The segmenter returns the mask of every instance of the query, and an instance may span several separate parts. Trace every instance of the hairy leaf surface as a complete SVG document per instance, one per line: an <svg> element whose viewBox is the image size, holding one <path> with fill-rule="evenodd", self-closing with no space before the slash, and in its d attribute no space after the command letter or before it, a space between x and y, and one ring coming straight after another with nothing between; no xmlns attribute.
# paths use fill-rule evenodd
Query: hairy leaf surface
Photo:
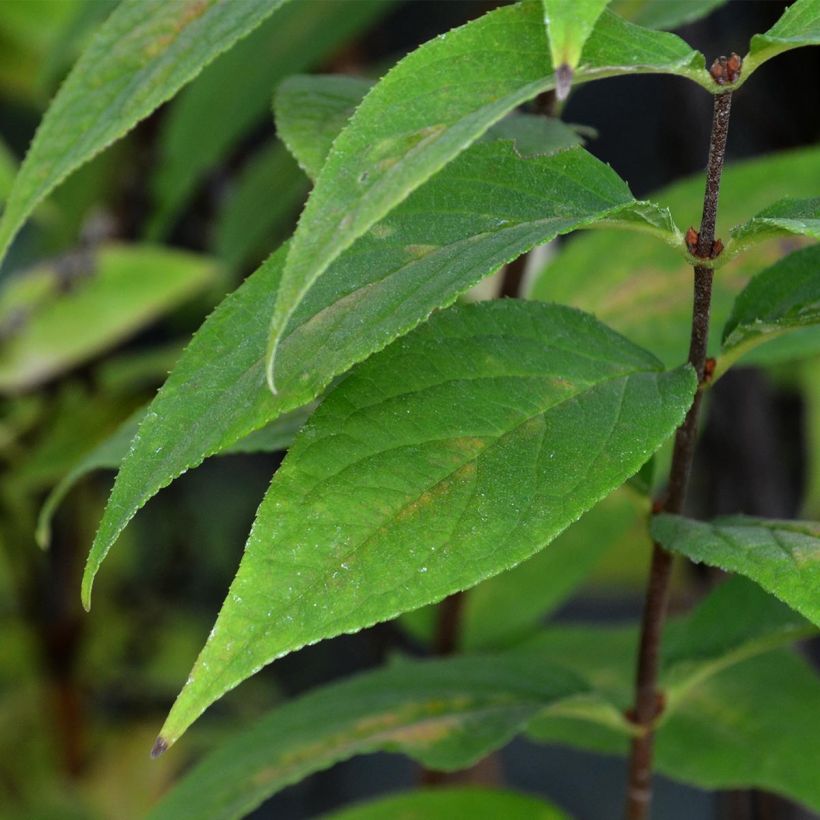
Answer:
<svg viewBox="0 0 820 820"><path fill-rule="evenodd" d="M567 820L569 816L556 807L541 800L515 792L475 787L447 787L441 788L413 791L374 800L328 815L324 820L421 820L453 820L457 818L469 818L475 820Z"/></svg>
<svg viewBox="0 0 820 820"><path fill-rule="evenodd" d="M507 300L454 308L441 314L361 365L330 393L296 440L259 509L240 567L213 631L162 732L169 744L211 703L262 666L309 643L362 628L442 598L512 566L542 548L585 511L635 473L681 421L693 398L694 375L688 366L664 373L656 359L586 315L564 307Z"/></svg>
<svg viewBox="0 0 820 820"><path fill-rule="evenodd" d="M175 101L163 126L160 142L160 157L152 185L159 208L152 218L151 233L154 237L165 232L174 216L187 201L204 175L220 161L243 134L265 117L269 107L271 89L288 74L307 69L322 60L392 6L391 0L357 0L351 3L331 0L291 3L211 65Z"/></svg>
<svg viewBox="0 0 820 820"><path fill-rule="evenodd" d="M768 207L743 224L731 230L732 241L724 252L729 258L736 253L745 250L758 242L773 238L794 235L820 239L820 197L805 199L786 198Z"/></svg>
<svg viewBox="0 0 820 820"><path fill-rule="evenodd" d="M213 260L206 257L149 245L130 245L109 244L92 254L41 267L9 280L0 295L0 322L6 327L0 347L0 392L14 392L35 387L119 342L214 282L216 270Z"/></svg>
<svg viewBox="0 0 820 820"><path fill-rule="evenodd" d="M354 755L380 750L405 753L429 766L445 770L465 767L506 742L536 714L554 703L585 693L587 686L573 674L537 659L476 657L423 662L403 662L320 689L276 709L213 751L162 800L150 815L151 820L191 818L221 820L242 817L269 796L301 778Z"/></svg>
<svg viewBox="0 0 820 820"><path fill-rule="evenodd" d="M679 362L688 348L691 319L691 266L678 253L648 237L602 231L579 236L568 242L536 277L529 293L530 297L573 305L592 313L656 355L669 365ZM772 198L816 196L820 168L820 148L813 147L726 166L722 180L717 235L726 238L729 226L744 222L771 204ZM784 255L780 242L776 239L758 245L754 253L736 256L715 275L712 310L713 327L720 328L730 314L735 298L751 276ZM702 172L653 194L653 200L669 208L679 226L698 225L703 197L703 177ZM802 352L790 351L772 352L772 361L810 355L820 350L820 335L813 344L805 344ZM720 334L712 333L708 355L718 356ZM778 345L777 341L760 348L760 354Z"/></svg>
<svg viewBox="0 0 820 820"><path fill-rule="evenodd" d="M754 277L738 296L724 328L721 354L718 360L718 374L723 372L733 363L749 351L771 339L799 329L820 325L820 245L815 245L792 253Z"/></svg>
<svg viewBox="0 0 820 820"><path fill-rule="evenodd" d="M566 99L569 93L572 77L581 57L582 50L596 23L610 0L542 0L545 24L547 31L552 65L557 71L556 93L559 99Z"/></svg>
<svg viewBox="0 0 820 820"><path fill-rule="evenodd" d="M10 194L0 222L0 261L4 256L9 244L35 206L71 173L124 134L199 73L205 65L251 31L286 0L243 0L242 4L223 0L186 0L170 3L160 0L124 0L97 32L62 86L39 127Z"/></svg>
<svg viewBox="0 0 820 820"><path fill-rule="evenodd" d="M820 0L795 0L784 12L780 19L766 32L752 37L749 53L744 60L743 71L741 81L748 78L761 64L783 52L800 47L820 44Z"/></svg>
<svg viewBox="0 0 820 820"><path fill-rule="evenodd" d="M675 516L663 515L653 520L652 533L667 549L684 554L693 561L702 562L745 575L755 581L818 625L820 620L820 524L812 522L768 520L742 516L718 518L711 522L700 522Z"/></svg>
<svg viewBox="0 0 820 820"><path fill-rule="evenodd" d="M473 146L417 192L346 252L312 289L293 318L280 350L279 393L273 397L264 385L264 348L286 249L277 252L214 312L195 336L190 347L158 395L121 470L90 555L84 583L86 605L93 576L111 545L136 511L161 488L206 457L283 413L312 401L338 375L425 319L434 309L445 306L486 275L533 246L569 230L633 207L635 202L626 186L611 169L578 147L550 156L521 157L512 142L504 141Z"/></svg>
<svg viewBox="0 0 820 820"><path fill-rule="evenodd" d="M273 316L266 375L273 387L273 361L290 317L311 286L346 248L512 109L556 84L545 45L541 8L533 2L501 8L420 47L395 66L367 96L335 143L311 194L290 247ZM623 73L662 72L700 76L694 68L703 59L676 36L638 28L608 13L601 17L584 50L577 80Z"/></svg>

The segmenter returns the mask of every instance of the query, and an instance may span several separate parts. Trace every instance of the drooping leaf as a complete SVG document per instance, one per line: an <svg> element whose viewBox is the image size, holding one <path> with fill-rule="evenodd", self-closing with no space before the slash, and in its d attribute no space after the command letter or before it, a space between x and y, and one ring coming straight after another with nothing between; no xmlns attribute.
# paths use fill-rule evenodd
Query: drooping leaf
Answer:
<svg viewBox="0 0 820 820"><path fill-rule="evenodd" d="M434 789L412 791L367 802L326 816L325 820L426 820L453 820L457 818L469 818L473 820L558 820L568 820L568 815L554 806L539 799L514 792L474 787L447 787Z"/></svg>
<svg viewBox="0 0 820 820"><path fill-rule="evenodd" d="M651 28L669 30L704 17L716 9L726 4L729 0L612 0L610 7L612 11L637 24Z"/></svg>
<svg viewBox="0 0 820 820"><path fill-rule="evenodd" d="M220 820L242 817L269 796L308 774L358 754L380 750L401 752L438 769L456 769L470 764L509 740L534 715L556 702L585 693L586 685L573 674L535 659L474 657L422 662L404 662L322 688L276 709L213 751L164 797L150 815L151 820L194 818Z"/></svg>
<svg viewBox="0 0 820 820"><path fill-rule="evenodd" d="M653 536L668 549L685 555L695 562L702 562L747 576L784 601L816 624L820 624L820 524L811 522L768 520L742 516L718 518L711 522L702 522L663 514L652 521Z"/></svg>
<svg viewBox="0 0 820 820"><path fill-rule="evenodd" d="M243 169L217 218L215 229L214 249L216 254L233 271L248 262L255 262L262 258L281 242L287 229L291 228L300 203L304 200L308 190L305 178L295 162L280 143L274 142L251 157Z"/></svg>
<svg viewBox="0 0 820 820"><path fill-rule="evenodd" d="M732 240L724 252L727 258L747 249L758 242L773 238L796 235L820 239L820 197L805 199L786 198L768 207L745 223L732 229Z"/></svg>
<svg viewBox="0 0 820 820"><path fill-rule="evenodd" d="M567 243L534 279L529 295L534 298L574 305L592 313L656 355L669 366L680 361L688 348L691 319L692 268L678 253L648 237L602 231L575 237ZM780 196L810 197L817 194L816 180L820 177L820 149L816 147L728 165L723 173L717 235L726 237L730 225L744 222ZM730 313L735 298L752 275L784 255L778 239L758 245L753 254L737 256L715 275L712 307L713 327L720 328ZM698 225L703 197L703 173L698 174L655 193L652 200L669 207L678 225ZM709 355L718 356L720 335L711 333Z"/></svg>
<svg viewBox="0 0 820 820"><path fill-rule="evenodd" d="M724 327L721 354L718 360L717 374L722 373L747 352L771 339L798 329L820 324L820 244L793 252L753 278L737 298L731 313Z"/></svg>
<svg viewBox="0 0 820 820"><path fill-rule="evenodd" d="M67 261L63 268L44 266L8 282L0 296L0 321L7 326L0 347L0 392L13 392L32 388L71 368L124 339L212 283L217 269L212 260L194 254L146 245L127 245L109 244L92 255L75 258L71 267Z"/></svg>
<svg viewBox="0 0 820 820"><path fill-rule="evenodd" d="M752 37L749 53L744 59L741 81L748 78L754 70L771 58L789 50L800 47L820 44L820 0L797 0L786 8L780 19L766 32Z"/></svg>
<svg viewBox="0 0 820 820"><path fill-rule="evenodd" d="M451 308L361 365L326 398L291 448L259 509L238 573L209 639L161 734L170 745L209 704L262 666L309 643L386 620L464 589L529 557L640 468L680 422L693 397L694 375L688 366L664 373L655 359L583 313L568 308L508 300Z"/></svg>
<svg viewBox="0 0 820 820"><path fill-rule="evenodd" d="M38 518L36 536L39 545L46 548L50 540L52 518L60 503L75 485L88 474L101 469L117 469L126 455L146 413L146 408L141 408L129 418L112 434L79 460L51 491L41 509ZM220 451L220 455L239 453L274 452L287 449L298 431L307 419L311 408L303 408L284 415Z"/></svg>
<svg viewBox="0 0 820 820"><path fill-rule="evenodd" d="M547 31L552 65L557 71L556 93L559 100L563 100L569 95L573 74L580 60L583 48L601 14L608 4L610 0L541 0L543 7L545 24Z"/></svg>
<svg viewBox="0 0 820 820"><path fill-rule="evenodd" d="M124 462L89 558L84 584L86 603L94 574L120 532L145 501L187 469L284 412L312 401L335 377L425 319L434 309L446 306L475 283L521 253L564 232L635 206L635 201L615 172L578 147L550 156L521 157L510 141L473 146L412 196L343 255L317 283L298 310L281 345L278 395L272 396L264 384L264 348L286 249L277 252L209 317L153 405L130 455Z"/></svg>
<svg viewBox="0 0 820 820"><path fill-rule="evenodd" d="M357 0L351 3L331 0L291 3L211 65L179 97L172 107L160 138L160 157L152 186L158 208L151 219L150 236L162 235L208 171L221 160L242 135L267 116L272 88L286 75L307 69L329 55L393 5L392 0Z"/></svg>
<svg viewBox="0 0 820 820"><path fill-rule="evenodd" d="M536 3L525 3L498 9L417 49L393 68L367 96L335 143L311 194L290 247L273 316L266 373L269 384L273 387L274 360L289 319L311 286L344 250L513 108L555 85L555 76L546 51L541 10ZM587 42L575 81L624 73L675 73L709 84L709 75L697 68L704 58L673 35L640 29L610 14L603 14Z"/></svg>

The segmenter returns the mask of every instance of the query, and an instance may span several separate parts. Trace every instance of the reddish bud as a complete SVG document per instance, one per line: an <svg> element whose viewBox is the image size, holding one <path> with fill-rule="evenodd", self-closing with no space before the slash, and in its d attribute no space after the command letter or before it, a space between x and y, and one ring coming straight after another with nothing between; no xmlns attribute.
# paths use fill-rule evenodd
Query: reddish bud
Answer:
<svg viewBox="0 0 820 820"><path fill-rule="evenodd" d="M696 253L699 237L699 233L692 227L690 227L685 234L685 243L690 253L694 255Z"/></svg>

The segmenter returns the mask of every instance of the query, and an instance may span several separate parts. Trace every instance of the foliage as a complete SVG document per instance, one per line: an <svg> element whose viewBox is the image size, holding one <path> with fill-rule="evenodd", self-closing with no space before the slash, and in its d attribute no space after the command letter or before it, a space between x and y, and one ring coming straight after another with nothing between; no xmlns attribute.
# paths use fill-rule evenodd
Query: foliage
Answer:
<svg viewBox="0 0 820 820"><path fill-rule="evenodd" d="M53 731L59 756L1 738L0 786L21 780L7 801L13 816L242 817L291 784L356 755L393 751L440 772L470 767L517 737L617 756L654 734L658 772L704 789L767 788L819 811L816 672L793 645L818 633L817 522L718 514L700 496L688 517L666 511L664 486L688 477L700 403L710 413L718 379L740 364L756 364L802 392L810 437L819 431L820 150L806 147L729 164L723 173L717 237L710 256L696 254L703 173L640 199L586 141L592 130L562 120L564 99L610 77L660 73L725 103L768 59L820 41L820 0L798 0L739 57L713 65L670 29L708 15L722 0L527 0L498 6L386 62L361 51L368 29L403 25L401 3L262 0L122 0L118 4L72 1L0 9L0 109L25 108L41 120L24 157L15 128L0 127L0 460L0 624L9 650L0 661L0 729L14 721L42 747ZM664 550L733 574L728 580L681 563L672 590L697 605L668 625L659 648L657 713L641 719L632 672L647 629L550 617L578 591L633 592L652 539ZM564 818L563 808L502 789L449 788L384 797L331 815L340 818L490 816ZM391 621L386 662L293 698L277 675L308 646ZM152 752L163 753L197 723L169 765L134 762L148 730L139 716L106 735L93 720L94 766L83 755L84 691L116 715L121 697L152 718L179 691ZM693 268L714 279L708 363L698 359L690 284ZM817 447L810 446L804 515L820 510ZM233 571L228 595L181 692L180 684ZM118 471L106 505L100 497L100 470ZM104 559L93 615L81 614ZM339 673L304 675L297 690ZM119 779L134 785L124 800L110 784ZM81 582L79 554L91 543ZM484 300L487 291L524 298Z"/></svg>

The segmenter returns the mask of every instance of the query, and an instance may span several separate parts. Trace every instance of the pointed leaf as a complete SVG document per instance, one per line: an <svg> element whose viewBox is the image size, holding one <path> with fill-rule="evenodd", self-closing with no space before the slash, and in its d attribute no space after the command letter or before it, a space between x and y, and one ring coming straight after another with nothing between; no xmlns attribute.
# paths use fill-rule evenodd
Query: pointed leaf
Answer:
<svg viewBox="0 0 820 820"><path fill-rule="evenodd" d="M326 816L325 820L426 820L453 820L457 818L469 818L473 820L552 820L569 820L568 815L554 806L539 799L514 792L474 787L446 787L408 792L371 801Z"/></svg>
<svg viewBox="0 0 820 820"><path fill-rule="evenodd" d="M475 657L423 662L404 662L325 687L279 707L212 752L166 795L150 815L151 820L194 818L198 820L225 820L244 816L266 798L309 774L356 755L381 750L404 753L435 768L456 769L469 765L508 741L532 716L554 703L583 693L587 686L572 674L538 660Z"/></svg>
<svg viewBox="0 0 820 820"><path fill-rule="evenodd" d="M0 320L9 325L0 347L0 393L26 390L43 383L121 341L214 282L216 267L211 259L194 254L146 245L129 245L108 244L94 254L67 262L68 277L59 268L43 267L9 280L0 295Z"/></svg>
<svg viewBox="0 0 820 820"><path fill-rule="evenodd" d="M176 100L163 124L157 172L152 181L152 187L159 209L153 216L149 233L154 238L165 233L173 218L194 192L204 175L223 159L240 138L268 115L271 90L284 76L305 70L325 59L392 6L391 0L357 0L351 3L332 0L312 0L288 4L277 14L207 68Z"/></svg>
<svg viewBox="0 0 820 820"><path fill-rule="evenodd" d="M578 147L550 156L521 157L512 142L504 141L473 146L340 257L300 306L282 343L278 395L272 396L264 384L264 348L286 249L277 252L209 317L154 402L131 452L124 462L89 557L83 588L86 604L94 574L112 544L137 510L163 486L210 455L284 412L314 400L335 377L425 319L435 309L444 306L501 265L554 236L632 207L635 202L626 186L611 169Z"/></svg>
<svg viewBox="0 0 820 820"><path fill-rule="evenodd" d="M785 236L805 236L820 240L820 197L805 199L786 198L768 207L745 223L732 229L732 241L727 246L721 259L725 256L727 262L734 254L744 251L758 242Z"/></svg>
<svg viewBox="0 0 820 820"><path fill-rule="evenodd" d="M204 66L256 27L286 0L246 0L239 4L224 0L187 0L171 3L160 0L124 0L94 36L50 106L36 134L13 187L0 222L0 261L4 256L9 244L35 206L71 173L124 134L199 73Z"/></svg>
<svg viewBox="0 0 820 820"><path fill-rule="evenodd" d="M653 519L652 533L667 549L684 554L693 561L702 562L745 575L755 581L818 625L820 620L820 524L811 522L765 520L742 516L718 518L711 522L699 522L675 516L663 515Z"/></svg>
<svg viewBox="0 0 820 820"><path fill-rule="evenodd" d="M556 68L557 78L556 96L562 101L568 96L574 71L578 65L584 45L589 37L598 19L608 4L610 0L542 0L544 20L547 29L552 65Z"/></svg>
<svg viewBox="0 0 820 820"><path fill-rule="evenodd" d="M691 265L675 250L657 243L654 238L602 231L577 237L565 244L534 279L529 297L573 305L590 312L653 353L670 366L680 361L688 348L691 322ZM730 225L744 222L770 204L773 198L789 196L808 197L816 195L820 169L820 148L814 147L727 165L721 181L721 202L717 235L725 239ZM729 316L734 300L752 275L783 256L782 244L776 239L757 246L753 254L735 256L714 278L712 311L712 327L720 328ZM652 200L669 207L677 223L683 226L698 224L703 198L703 176L702 172L652 194ZM720 333L711 333L709 356L719 355Z"/></svg>
<svg viewBox="0 0 820 820"><path fill-rule="evenodd" d="M169 745L211 703L263 665L311 642L362 628L442 598L512 566L542 548L585 511L635 473L681 421L693 396L694 377L689 366L663 373L655 359L583 313L562 307L505 300L449 309L359 367L330 393L293 445L259 509L239 570L210 638L162 731Z"/></svg>
<svg viewBox="0 0 820 820"><path fill-rule="evenodd" d="M718 360L717 375L723 372L748 351L771 339L797 329L820 324L820 245L814 245L789 255L754 277L736 299L732 312L724 328L721 354Z"/></svg>
<svg viewBox="0 0 820 820"><path fill-rule="evenodd" d="M50 543L51 521L56 510L69 491L83 478L92 472L103 469L117 469L129 451L132 442L146 414L147 408L141 408L129 418L110 436L101 442L83 457L60 481L51 491L42 507L38 517L36 536L39 546L46 547ZM279 417L268 425L257 430L220 451L219 455L241 453L274 452L287 449L298 431L308 417L312 407L300 409Z"/></svg>
<svg viewBox="0 0 820 820"><path fill-rule="evenodd" d="M540 8L533 2L498 9L417 49L395 66L367 96L336 141L307 204L291 245L273 316L266 375L273 388L273 362L288 320L312 284L345 249L514 107L555 85L555 77L546 52ZM577 76L577 81L616 74L650 72L674 73L711 83L705 72L695 70L703 58L676 36L637 28L610 14L604 14L588 40Z"/></svg>
<svg viewBox="0 0 820 820"><path fill-rule="evenodd" d="M820 44L820 0L795 0L784 12L780 19L767 32L752 37L749 54L744 58L742 80L746 79L762 64L776 55L795 48Z"/></svg>

